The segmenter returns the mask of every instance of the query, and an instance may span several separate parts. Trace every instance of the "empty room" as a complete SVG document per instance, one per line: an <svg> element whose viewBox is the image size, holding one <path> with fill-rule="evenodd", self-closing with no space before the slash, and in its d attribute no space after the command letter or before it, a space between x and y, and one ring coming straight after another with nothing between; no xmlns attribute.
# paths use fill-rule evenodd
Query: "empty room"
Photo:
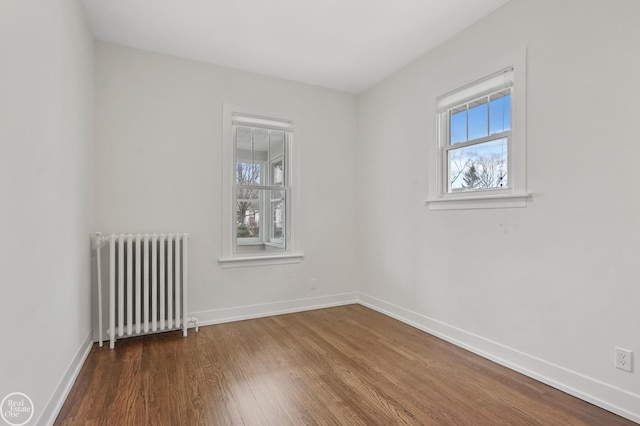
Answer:
<svg viewBox="0 0 640 426"><path fill-rule="evenodd" d="M0 4L0 227L0 422L12 425L398 425L640 425L640 379L636 360L640 351L640 166L640 2L636 0L185 0L3 0Z"/></svg>

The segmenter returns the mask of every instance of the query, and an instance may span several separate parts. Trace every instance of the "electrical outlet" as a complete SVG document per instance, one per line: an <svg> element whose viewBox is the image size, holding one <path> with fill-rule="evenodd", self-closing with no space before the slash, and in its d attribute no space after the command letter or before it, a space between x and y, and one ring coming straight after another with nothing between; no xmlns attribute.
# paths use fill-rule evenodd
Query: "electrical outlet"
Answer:
<svg viewBox="0 0 640 426"><path fill-rule="evenodd" d="M615 367L622 370L630 372L634 371L633 370L633 352L628 350L616 347L615 350Z"/></svg>
<svg viewBox="0 0 640 426"><path fill-rule="evenodd" d="M317 289L318 279L316 278L312 278L311 281L311 290L315 290Z"/></svg>

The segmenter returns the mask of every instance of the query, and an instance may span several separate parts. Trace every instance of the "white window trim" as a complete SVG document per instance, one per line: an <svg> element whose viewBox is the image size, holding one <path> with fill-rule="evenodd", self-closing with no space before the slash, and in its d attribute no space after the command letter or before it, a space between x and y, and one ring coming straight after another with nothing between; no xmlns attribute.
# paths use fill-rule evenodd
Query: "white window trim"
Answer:
<svg viewBox="0 0 640 426"><path fill-rule="evenodd" d="M509 159L509 188L502 189L449 193L445 191L445 166L441 152L441 132L445 131L441 125L440 115L436 113L437 126L436 143L429 144L429 158L432 166L429 171L429 195L424 203L432 210L471 209L500 208L513 208L526 207L527 201L531 198L531 194L527 193L526 178L526 48L497 60L480 67L475 67L473 72L451 84L439 93L446 93L457 92L501 70L513 67L512 106L511 116L512 120L511 129L512 142L510 146Z"/></svg>
<svg viewBox="0 0 640 426"><path fill-rule="evenodd" d="M300 248L301 184L301 165L300 130L299 125L296 121L289 147L289 157L284 169L288 171L289 186L288 201L289 213L286 226L289 234L288 246L286 251L277 253L267 252L263 255L254 253L234 253L234 224L235 208L232 202L232 192L235 179L234 168L233 114L256 117L255 125L261 127L260 117L270 118L294 123L290 115L237 105L225 103L223 108L222 175L222 215L222 253L218 261L222 268L272 265L301 262L304 256Z"/></svg>

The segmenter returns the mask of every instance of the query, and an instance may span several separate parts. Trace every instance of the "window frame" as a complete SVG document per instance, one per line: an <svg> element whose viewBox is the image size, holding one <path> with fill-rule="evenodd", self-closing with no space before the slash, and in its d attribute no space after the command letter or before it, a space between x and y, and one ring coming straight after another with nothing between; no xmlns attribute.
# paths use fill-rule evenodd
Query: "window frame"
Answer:
<svg viewBox="0 0 640 426"><path fill-rule="evenodd" d="M222 215L222 252L218 261L221 267L237 267L267 265L300 262L304 256L300 249L298 226L300 215L300 171L299 126L288 115L249 107L224 103L223 108L222 165ZM236 164L237 160L235 124L239 120L247 120L238 125L257 128L266 128L282 126L287 134L284 141L285 147L282 155L271 160L283 161L284 170L283 185L276 188L285 192L285 208L284 237L283 241L271 241L272 214L265 209L271 206L272 200L265 199L265 194L271 194L270 190L273 186L271 180L263 182L259 190L264 192L260 198L260 222L269 226L260 226L260 231L264 241L255 240L258 244L285 249L276 251L238 252L236 247L252 243L248 241L238 244L237 235L236 192L239 188L236 182ZM261 175L263 174L269 179L273 161L268 159L259 161Z"/></svg>
<svg viewBox="0 0 640 426"><path fill-rule="evenodd" d="M429 151L432 167L430 167L429 194L425 204L432 210L498 208L525 207L530 196L526 191L526 48L496 61L479 66L465 77L454 81L447 86L451 89L439 91L443 94L435 99L434 108L436 119L436 141L430 145ZM457 191L449 192L449 164L447 153L454 147L461 148L466 145L462 143L450 144L449 111L453 108L499 91L508 87L511 91L511 129L508 135L507 146L507 188L489 188L481 190ZM510 85L497 85L492 79L508 69L513 69L511 76L512 80ZM474 139L470 146L504 138L494 134L483 138ZM443 107L437 103L447 100L449 104Z"/></svg>
<svg viewBox="0 0 640 426"><path fill-rule="evenodd" d="M506 140L507 151L506 160L506 178L507 186L501 187L484 188L467 191L479 194L493 194L508 193L512 187L512 169L509 165L512 159L512 147L513 140L510 120L508 130L504 130L492 134L490 128L492 96L509 91L504 97L509 96L510 114L512 107L512 86L508 87L492 91L487 94L456 104L439 113L442 132L447 134L440 134L440 152L443 172L442 181L443 187L442 192L448 196L459 193L452 188L450 153L455 151L473 147L479 147L497 141ZM487 134L473 139L469 138L469 114L471 110L470 105L481 100L486 100L487 108ZM463 108L468 113L465 118L467 133L467 137L465 141L452 142L452 133L451 124L454 110Z"/></svg>

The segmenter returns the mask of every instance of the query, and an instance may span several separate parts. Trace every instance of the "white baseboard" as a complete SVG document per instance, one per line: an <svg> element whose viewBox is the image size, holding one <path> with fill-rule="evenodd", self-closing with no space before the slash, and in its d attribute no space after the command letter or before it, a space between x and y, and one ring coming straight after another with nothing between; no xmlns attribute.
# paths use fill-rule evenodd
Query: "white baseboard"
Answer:
<svg viewBox="0 0 640 426"><path fill-rule="evenodd" d="M260 304L218 309L189 313L189 317L197 317L199 326L209 325L257 318L290 313L345 305L358 303L358 294L355 292L331 295Z"/></svg>
<svg viewBox="0 0 640 426"><path fill-rule="evenodd" d="M53 425L87 357L93 345L91 330L87 335L73 358L67 368L42 412L34 424L41 425Z"/></svg>
<svg viewBox="0 0 640 426"><path fill-rule="evenodd" d="M458 328L371 296L360 293L358 297L358 302L363 305L449 342L495 362L583 400L640 424L640 395L635 394L546 361Z"/></svg>

